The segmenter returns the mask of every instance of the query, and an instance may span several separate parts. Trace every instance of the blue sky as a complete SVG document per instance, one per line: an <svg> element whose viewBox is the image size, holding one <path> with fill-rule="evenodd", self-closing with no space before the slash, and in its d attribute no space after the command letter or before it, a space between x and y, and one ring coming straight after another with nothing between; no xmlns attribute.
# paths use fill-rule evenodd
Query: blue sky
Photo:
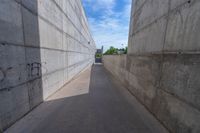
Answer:
<svg viewBox="0 0 200 133"><path fill-rule="evenodd" d="M133 0L82 0L83 2L84 10L85 8L87 18L88 18L90 29L97 46L97 48L101 48L102 44L104 47L104 49L108 49L111 46L118 47L116 48L121 48L127 46L128 41L129 25L130 18L131 2ZM121 45L124 44L124 46Z"/></svg>

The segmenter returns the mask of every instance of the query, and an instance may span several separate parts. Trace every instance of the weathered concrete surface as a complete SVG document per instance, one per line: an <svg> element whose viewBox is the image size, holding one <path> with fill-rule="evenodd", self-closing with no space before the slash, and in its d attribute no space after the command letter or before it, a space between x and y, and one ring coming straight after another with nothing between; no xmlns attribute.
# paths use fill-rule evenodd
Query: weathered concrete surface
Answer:
<svg viewBox="0 0 200 133"><path fill-rule="evenodd" d="M124 84L137 98L151 112L173 133L200 133L200 88L199 90L200 82L200 65L199 61L200 57L199 50L200 42L199 38L200 30L200 0L135 0L135 4L132 8L128 50L128 56L103 56L104 65L111 73L121 80Z"/></svg>
<svg viewBox="0 0 200 133"><path fill-rule="evenodd" d="M127 90L123 88L121 84L108 73L105 70L102 65L97 65L90 68L85 71L76 79L71 82L65 86L55 94L49 98L43 103L30 113L21 120L8 129L5 133L21 133L25 132L32 133L42 133L44 132L53 133L61 132L74 133L134 133L132 132L141 133L168 133L157 120L140 104L137 101Z"/></svg>
<svg viewBox="0 0 200 133"><path fill-rule="evenodd" d="M163 55L163 57L159 57L158 55L144 56L128 56L124 55L118 56L115 55L111 56L104 56L103 59L104 66L115 76L122 82L127 89L131 91L134 96L143 104L144 104L149 111L153 113L155 117L161 121L170 131L175 132L191 132L197 133L200 131L200 127L199 88L199 84L200 80L198 75L200 71L199 56L189 55Z"/></svg>
<svg viewBox="0 0 200 133"><path fill-rule="evenodd" d="M90 34L88 26L84 12L81 3L81 1L77 0L67 0L69 1L63 0L53 0L51 1L47 0L39 1L38 10L39 16L38 18L40 34L40 47L44 47L44 49L41 49L41 62L43 62L42 70L43 74L43 90L44 98L46 98L50 95L54 93L57 89L61 87L70 80L85 67L93 63L94 61L95 44Z"/></svg>
<svg viewBox="0 0 200 133"><path fill-rule="evenodd" d="M161 1L153 0L149 0L151 1L146 0L140 1L141 0L136 0L134 7L132 11L132 20L130 25L129 44L129 54L144 54L159 53L166 52L164 53L173 52L181 52L185 53L198 52L200 47L199 39L198 35L200 32L200 20L199 22L200 14L200 7L199 9L200 1L198 0L159 0Z"/></svg>
<svg viewBox="0 0 200 133"><path fill-rule="evenodd" d="M5 129L39 104L46 98L51 95L72 79L76 75L85 68L94 62L95 44L90 33L86 17L80 0L4 0L0 0L0 125L0 129Z"/></svg>

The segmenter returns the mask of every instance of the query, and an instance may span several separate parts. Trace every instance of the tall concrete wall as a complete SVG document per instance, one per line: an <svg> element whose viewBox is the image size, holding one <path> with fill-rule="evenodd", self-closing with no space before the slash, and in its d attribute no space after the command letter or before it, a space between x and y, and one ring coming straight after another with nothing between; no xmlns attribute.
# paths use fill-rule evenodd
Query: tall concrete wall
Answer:
<svg viewBox="0 0 200 133"><path fill-rule="evenodd" d="M6 128L19 119L49 96L59 89L81 71L94 62L95 44L90 33L86 17L80 0L0 0L0 131Z"/></svg>
<svg viewBox="0 0 200 133"><path fill-rule="evenodd" d="M200 133L200 61L200 48L200 40L199 36L200 32L200 0L135 0L134 7L132 7L132 14L130 27L128 51L128 55L120 56L103 56L104 65L110 72L122 81L132 94L136 96L141 103L168 129L174 133Z"/></svg>

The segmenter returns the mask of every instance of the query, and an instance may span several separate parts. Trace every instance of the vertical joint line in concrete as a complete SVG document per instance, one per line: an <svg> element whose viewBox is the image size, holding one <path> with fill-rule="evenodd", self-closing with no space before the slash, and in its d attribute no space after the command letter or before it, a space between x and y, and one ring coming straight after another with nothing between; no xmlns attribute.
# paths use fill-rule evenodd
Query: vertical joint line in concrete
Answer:
<svg viewBox="0 0 200 133"><path fill-rule="evenodd" d="M71 23L74 27L80 34L80 35L84 36L83 37L86 41L87 42L88 42L87 38L83 35L81 31L80 31L69 17L62 9L57 3L55 0L52 0L52 1L57 7L66 17ZM70 5L71 7L71 4ZM72 8L73 10L73 7Z"/></svg>
<svg viewBox="0 0 200 133"><path fill-rule="evenodd" d="M163 70L164 56L164 51L166 40L168 26L170 13L171 1L172 0L168 0L168 10L166 18L167 19L166 22L164 34L163 43L161 54L161 57L159 65L159 70L160 74L158 82L158 86L156 90L156 95L159 88L160 90L161 86L161 83Z"/></svg>
<svg viewBox="0 0 200 133"><path fill-rule="evenodd" d="M81 8L80 10L79 4L78 4L76 0L75 1L76 5L78 5L78 6L77 6L80 13L81 13L80 16L81 14L83 18L87 16L83 16L86 14L82 14L81 10L82 12ZM87 37L91 37L88 33L87 29L86 31L79 17L77 18L79 19L81 26L82 24L83 29L85 30L87 35L89 36ZM69 1L70 4L72 8L78 17L78 15L76 11L73 7L71 1ZM86 27L89 29L85 21L85 19L83 19Z"/></svg>
<svg viewBox="0 0 200 133"><path fill-rule="evenodd" d="M162 50L162 54L164 54L164 47L166 42L167 32L169 20L170 13L171 1L172 0L168 0L168 10L166 18L167 19L166 22L164 34L163 45Z"/></svg>
<svg viewBox="0 0 200 133"><path fill-rule="evenodd" d="M26 45L25 42L25 28L24 30L25 27L24 22L24 18L23 14L24 16L23 11L23 6L20 4L21 17L22 25L23 38L24 46ZM27 93L28 92L28 95L29 107L31 110L31 104L30 99L31 101L30 97L30 93L29 90L30 91L28 87L27 89L28 89ZM27 55L26 51L26 47L24 47L25 58L25 62L27 62L27 56L25 55Z"/></svg>
<svg viewBox="0 0 200 133"><path fill-rule="evenodd" d="M131 38L131 33L133 28L130 28L133 26L131 26L133 22L132 21L132 17L135 17L133 16L132 16L133 8L134 10L133 3L134 2L136 2L132 0L131 7L130 17L129 22L129 28L128 41L128 46L129 44L129 38ZM128 55L128 50L127 53Z"/></svg>

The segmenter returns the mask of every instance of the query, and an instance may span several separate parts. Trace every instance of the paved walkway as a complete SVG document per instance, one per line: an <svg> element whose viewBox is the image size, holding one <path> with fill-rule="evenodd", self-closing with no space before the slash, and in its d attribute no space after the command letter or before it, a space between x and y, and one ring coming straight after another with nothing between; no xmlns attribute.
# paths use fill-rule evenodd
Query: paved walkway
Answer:
<svg viewBox="0 0 200 133"><path fill-rule="evenodd" d="M101 65L96 65L91 68L93 69L88 69L82 73L74 80L64 87L51 97L22 119L16 123L5 132L8 133L165 133L166 131L154 117L145 110L143 106L139 104L135 98L124 88L120 85L118 81L111 76Z"/></svg>

